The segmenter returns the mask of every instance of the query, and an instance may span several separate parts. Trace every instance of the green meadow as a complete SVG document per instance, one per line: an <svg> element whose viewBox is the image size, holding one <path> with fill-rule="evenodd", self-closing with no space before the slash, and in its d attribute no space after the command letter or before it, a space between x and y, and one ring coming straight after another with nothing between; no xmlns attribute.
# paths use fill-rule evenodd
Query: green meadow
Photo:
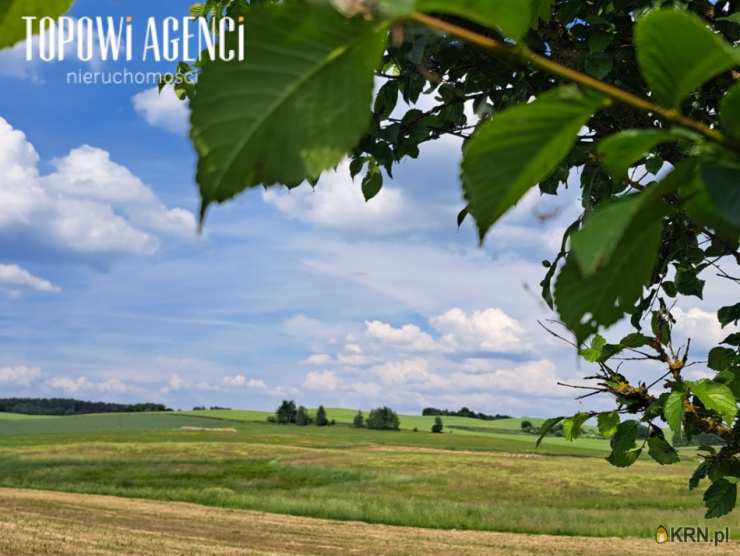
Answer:
<svg viewBox="0 0 740 556"><path fill-rule="evenodd" d="M485 530L566 535L651 537L658 525L704 525L701 495L687 490L687 480L697 459L695 450L682 450L680 464L663 467L643 458L630 469L617 469L607 464L608 441L591 437L571 443L559 438L548 438L535 450L535 437L518 431L519 420L485 421L444 417L447 433L428 433L433 417L402 417L402 431L384 432L349 427L354 410L327 409L338 424L326 427L267 424L265 412L237 411L90 415L41 419L4 416L0 421L0 486L156 499L324 518L437 528ZM710 527L740 528L740 515L705 522Z"/></svg>

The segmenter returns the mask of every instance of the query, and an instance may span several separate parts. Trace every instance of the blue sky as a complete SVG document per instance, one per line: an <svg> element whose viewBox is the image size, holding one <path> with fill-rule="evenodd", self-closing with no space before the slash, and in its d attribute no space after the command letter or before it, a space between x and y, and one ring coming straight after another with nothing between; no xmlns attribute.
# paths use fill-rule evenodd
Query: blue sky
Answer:
<svg viewBox="0 0 740 556"><path fill-rule="evenodd" d="M193 217L199 202L193 178L195 159L186 135L187 107L168 94L160 96L149 86L69 86L64 78L69 71L171 70L171 64L66 61L61 63L24 62L24 44L0 55L0 396L65 396L116 401L158 401L180 409L202 404L271 409L287 396L304 404L366 408L383 403L411 413L429 405L522 415L543 416L579 409L570 392L556 386L558 380L574 381L589 371L568 347L543 334L535 321L551 317L538 296L542 260L555 254L563 227L578 213L577 188L557 199L530 194L493 232L479 249L471 222L458 231L454 217L463 205L457 178L459 143L448 139L424 148L420 160L402 164L377 198L367 205L344 167L324 177L316 189L253 191L226 205L211 208L204 235L196 235ZM693 335L698 354L722 335L711 311L721 301L733 300L727 284L709 277L707 300L683 300L679 307L679 334ZM78 0L71 15L130 15L136 18L185 14L190 2L155 3ZM657 368L636 369L649 381L661 374Z"/></svg>

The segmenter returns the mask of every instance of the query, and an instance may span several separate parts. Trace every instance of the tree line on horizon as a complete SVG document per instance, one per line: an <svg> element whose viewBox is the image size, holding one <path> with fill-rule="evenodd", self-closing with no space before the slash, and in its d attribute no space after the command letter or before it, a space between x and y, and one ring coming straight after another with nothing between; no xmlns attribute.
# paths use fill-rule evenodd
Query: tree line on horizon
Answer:
<svg viewBox="0 0 740 556"><path fill-rule="evenodd" d="M103 402L93 402L62 398L7 398L0 400L0 413L11 413L33 415L54 415L58 416L100 413L142 412L163 411L173 411L163 404L151 403L123 404Z"/></svg>

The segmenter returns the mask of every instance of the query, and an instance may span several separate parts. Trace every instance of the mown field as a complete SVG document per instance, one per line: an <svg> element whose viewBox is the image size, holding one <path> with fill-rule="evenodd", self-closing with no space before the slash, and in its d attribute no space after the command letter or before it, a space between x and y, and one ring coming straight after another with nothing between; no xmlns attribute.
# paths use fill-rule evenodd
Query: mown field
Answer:
<svg viewBox="0 0 740 556"><path fill-rule="evenodd" d="M402 420L405 427L417 425L420 431L380 432L352 429L338 410L327 410L339 422L335 427L299 427L268 424L256 412L102 415L57 418L0 420L0 487L40 489L184 502L293 515L441 529L462 529L559 535L653 537L656 526L705 525L700 494L687 490L687 479L696 463L696 451L683 450L681 463L663 467L643 459L627 470L611 467L603 459L609 449L605 440L589 439L572 444L558 438L549 438L535 451L533 436L517 433L515 423L472 421L485 431L458 430L440 435L422 432L421 417ZM740 531L740 513L705 524ZM193 427L210 430L186 430L181 427Z"/></svg>

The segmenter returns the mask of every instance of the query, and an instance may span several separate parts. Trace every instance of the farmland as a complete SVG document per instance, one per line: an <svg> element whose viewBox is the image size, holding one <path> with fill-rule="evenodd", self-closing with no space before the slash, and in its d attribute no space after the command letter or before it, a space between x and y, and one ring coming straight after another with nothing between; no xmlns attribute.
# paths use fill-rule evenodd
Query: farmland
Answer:
<svg viewBox="0 0 740 556"><path fill-rule="evenodd" d="M401 432L382 432L354 429L345 424L355 412L328 409L329 416L339 422L333 427L275 425L264 422L265 413L235 411L156 414L113 414L41 419L7 418L0 421L0 487L49 490L142 499L196 503L201 505L326 519L429 528L577 536L652 537L658 524L704 524L701 498L685 486L697 453L683 449L681 463L661 468L645 459L626 470L610 467L603 459L608 450L606 440L589 439L573 444L558 438L547 438L539 450L535 450L533 436L516 433L517 421L480 421L446 417L445 423L474 427L437 435L422 431L432 417L404 417ZM706 523L712 528L740 529L740 516L736 514ZM407 430L416 425L421 432Z"/></svg>

